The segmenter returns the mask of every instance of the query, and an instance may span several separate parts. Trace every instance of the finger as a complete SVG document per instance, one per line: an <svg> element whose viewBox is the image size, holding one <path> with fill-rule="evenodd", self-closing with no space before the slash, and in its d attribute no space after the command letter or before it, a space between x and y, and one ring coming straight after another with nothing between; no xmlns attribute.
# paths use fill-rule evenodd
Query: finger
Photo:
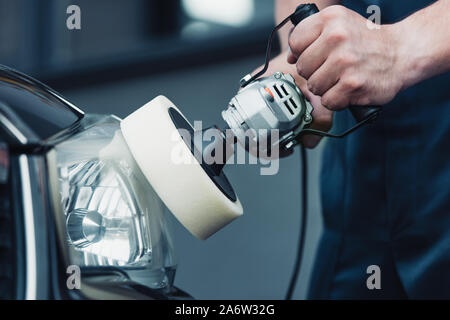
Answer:
<svg viewBox="0 0 450 320"><path fill-rule="evenodd" d="M348 106L350 101L350 94L349 90L347 90L345 85L343 85L343 81L339 80L336 84L322 95L321 102L323 106L330 110L336 111L341 110Z"/></svg>
<svg viewBox="0 0 450 320"><path fill-rule="evenodd" d="M334 63L328 58L308 79L308 89L314 94L318 96L322 96L335 85L336 85L339 80L339 76L341 73L341 68Z"/></svg>
<svg viewBox="0 0 450 320"><path fill-rule="evenodd" d="M295 64L298 58L298 57L293 54L289 46L288 45L287 54L287 60L289 64ZM292 26L289 30L288 33L288 40L292 33L295 27L296 26Z"/></svg>
<svg viewBox="0 0 450 320"><path fill-rule="evenodd" d="M291 24L291 26L288 31L288 39L294 30L295 28L295 26Z"/></svg>
<svg viewBox="0 0 450 320"><path fill-rule="evenodd" d="M291 48L288 48L287 62L290 64L295 64L297 62L298 58L297 56L293 54Z"/></svg>
<svg viewBox="0 0 450 320"><path fill-rule="evenodd" d="M309 79L312 74L318 69L320 68L322 64L326 61L332 49L324 37L320 36L317 40L308 47L300 56L297 61L296 65L298 74L305 78L305 79Z"/></svg>
<svg viewBox="0 0 450 320"><path fill-rule="evenodd" d="M294 29L290 35L288 40L289 46L292 52L288 58L288 62L292 64L295 57L299 57L307 47L311 45L320 35L322 33L323 25L322 20L315 15L313 15L305 19L298 24Z"/></svg>
<svg viewBox="0 0 450 320"><path fill-rule="evenodd" d="M297 62L298 58L297 56L293 54L289 46L287 54L287 62L290 64L295 64Z"/></svg>

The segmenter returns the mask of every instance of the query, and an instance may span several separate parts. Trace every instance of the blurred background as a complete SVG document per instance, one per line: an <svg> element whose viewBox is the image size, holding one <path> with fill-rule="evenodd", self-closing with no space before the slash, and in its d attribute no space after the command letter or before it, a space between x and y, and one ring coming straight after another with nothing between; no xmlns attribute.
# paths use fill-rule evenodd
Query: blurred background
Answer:
<svg viewBox="0 0 450 320"><path fill-rule="evenodd" d="M18 0L0 0L0 63L17 69L31 75L53 87L86 112L115 114L124 117L159 94L165 95L179 107L190 121L203 120L206 125L222 122L220 114L239 87L239 79L263 63L267 38L274 24L273 13L273 0ZM179 264L175 284L198 299L283 299L293 270L300 228L301 182L299 151L281 161L279 174L272 176L261 176L257 165L237 165L225 169L244 207L245 215L205 242L193 238L172 216L179 260ZM309 165L309 211L306 244L302 268L293 298L304 299L322 227L318 180L321 152L320 147L308 153ZM69 30L66 25L68 5L77 4L81 10L81 30Z"/></svg>

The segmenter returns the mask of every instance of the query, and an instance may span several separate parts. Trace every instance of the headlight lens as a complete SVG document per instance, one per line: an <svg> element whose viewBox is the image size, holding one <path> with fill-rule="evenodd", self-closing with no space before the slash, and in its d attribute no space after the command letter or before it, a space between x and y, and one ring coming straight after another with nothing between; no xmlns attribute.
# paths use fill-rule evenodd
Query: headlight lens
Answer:
<svg viewBox="0 0 450 320"><path fill-rule="evenodd" d="M61 173L62 183L68 185L68 192L64 195L68 238L70 244L85 254L84 262L88 265L122 265L151 260L151 252L149 234L150 230L145 227L147 218L133 197L132 190L126 181L133 178L125 175L124 169L114 163L94 160L62 168Z"/></svg>
<svg viewBox="0 0 450 320"><path fill-rule="evenodd" d="M83 121L83 126L81 132L56 146L61 198L65 214L67 242L73 264L92 267L113 266L119 267L129 272L147 270L144 277L151 286L160 288L170 284L175 266L173 244L168 227L163 204L143 175L131 155L120 133L120 120L113 117L96 117L88 116Z"/></svg>

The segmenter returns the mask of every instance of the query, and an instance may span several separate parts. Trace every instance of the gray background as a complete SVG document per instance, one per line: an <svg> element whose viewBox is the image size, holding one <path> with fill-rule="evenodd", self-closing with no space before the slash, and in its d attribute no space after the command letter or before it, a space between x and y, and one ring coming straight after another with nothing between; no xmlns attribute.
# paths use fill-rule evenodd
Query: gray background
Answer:
<svg viewBox="0 0 450 320"><path fill-rule="evenodd" d="M260 176L259 167L254 165L237 165L227 168L227 174L241 200L245 210L245 215L206 241L199 241L191 235L172 217L179 261L175 284L198 299L283 299L292 273L300 228L301 182L299 153L297 149L295 154L281 161L279 173L273 176ZM165 95L176 104L190 121L203 120L205 124L221 123L220 113L237 90L239 78L261 64L264 59L261 55L214 65L207 65L184 70L131 79L78 89L67 89L62 92L66 97L87 112L96 113L109 113L124 117L159 94ZM319 148L309 153L309 219L307 229L307 239L302 271L299 278L294 297L298 299L304 299L321 229L321 222L318 179L321 152Z"/></svg>

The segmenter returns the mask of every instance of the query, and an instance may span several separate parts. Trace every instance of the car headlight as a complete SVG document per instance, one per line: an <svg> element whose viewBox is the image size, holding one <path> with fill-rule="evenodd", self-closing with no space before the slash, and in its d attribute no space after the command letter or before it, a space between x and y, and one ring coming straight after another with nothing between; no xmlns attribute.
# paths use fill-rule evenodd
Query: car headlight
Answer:
<svg viewBox="0 0 450 320"><path fill-rule="evenodd" d="M57 163L59 178L59 186L66 229L66 238L72 264L82 267L117 267L129 273L139 273L139 279L154 288L166 287L171 284L175 268L173 244L167 222L164 205L142 173L130 153L122 137L120 129L120 120L112 116L87 116L82 120L80 132L56 145Z"/></svg>

